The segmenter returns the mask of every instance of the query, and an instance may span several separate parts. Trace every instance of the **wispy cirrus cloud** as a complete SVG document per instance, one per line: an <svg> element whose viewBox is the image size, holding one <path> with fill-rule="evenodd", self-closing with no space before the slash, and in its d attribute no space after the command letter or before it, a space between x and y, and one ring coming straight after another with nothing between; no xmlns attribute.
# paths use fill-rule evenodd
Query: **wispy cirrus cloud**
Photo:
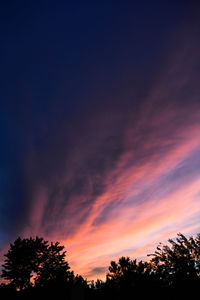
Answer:
<svg viewBox="0 0 200 300"><path fill-rule="evenodd" d="M56 121L56 127L52 126L52 136L40 142L39 146L30 142L29 155L25 165L27 206L25 212L26 218L22 218L21 235L41 235L48 239L60 240L66 247L70 264L73 269L89 279L105 275L105 269L111 260L121 255L128 255L139 257L147 254L158 241L164 240L180 231L187 234L195 233L199 230L200 204L199 200L200 190L200 114L198 56L195 35L191 37L185 36L181 43L173 47L166 56L169 61L156 77L150 80L143 93L122 91L112 99L106 99L94 104L89 101L85 107L70 119Z"/></svg>

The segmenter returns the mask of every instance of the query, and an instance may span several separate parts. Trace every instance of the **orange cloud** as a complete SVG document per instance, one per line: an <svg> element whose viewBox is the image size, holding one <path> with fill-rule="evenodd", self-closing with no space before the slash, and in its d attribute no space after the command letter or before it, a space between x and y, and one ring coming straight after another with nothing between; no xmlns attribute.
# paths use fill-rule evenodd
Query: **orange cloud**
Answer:
<svg viewBox="0 0 200 300"><path fill-rule="evenodd" d="M95 108L89 119L87 114L83 116L79 124L75 124L71 137L69 151L63 140L63 148L67 149L60 168L63 172L47 175L44 181L38 180L39 184L32 196L31 205L30 223L24 231L24 235L39 234L49 239L59 240L66 246L71 267L77 272L91 278L102 276L101 270L109 264L110 260L122 255L130 255L136 257L144 256L155 244L172 236L181 231L185 233L196 232L199 228L200 207L199 203L200 183L199 171L200 165L199 151L200 147L200 119L199 100L195 98L196 93L191 91L196 85L195 67L196 59L188 54L191 50L186 47L175 55L169 67L165 68L160 76L134 111L134 106L127 106L131 103L125 99L123 105L110 106ZM192 97L192 105L189 104Z"/></svg>

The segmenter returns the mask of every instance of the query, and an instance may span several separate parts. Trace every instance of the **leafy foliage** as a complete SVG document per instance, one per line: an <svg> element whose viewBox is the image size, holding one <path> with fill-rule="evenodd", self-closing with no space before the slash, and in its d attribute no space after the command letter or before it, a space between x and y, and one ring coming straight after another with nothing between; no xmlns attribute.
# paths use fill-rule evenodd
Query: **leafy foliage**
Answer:
<svg viewBox="0 0 200 300"><path fill-rule="evenodd" d="M175 240L169 239L169 246L160 244L154 254L150 255L154 257L151 259L152 267L159 278L163 282L168 285L176 284L185 281L191 280L195 280L199 279L200 271L200 234L195 238L191 237L187 239L183 234L179 233L177 238Z"/></svg>
<svg viewBox="0 0 200 300"><path fill-rule="evenodd" d="M64 246L60 246L58 242L54 243L51 243L47 248L43 255L43 260L41 264L38 269L37 276L35 281L36 285L43 286L57 283L61 284L66 282L69 275L70 274L68 270L70 269L68 264L65 260L66 251L62 252L64 248Z"/></svg>
<svg viewBox="0 0 200 300"><path fill-rule="evenodd" d="M31 238L27 239L21 239L20 237L13 243L15 244L10 244L10 248L7 254L5 254L6 259L4 266L3 264L2 276L4 279L9 280L11 285L17 289L21 290L27 288L31 285L31 278L35 272L36 274L40 266L44 260L44 253L46 253L48 247L47 242L42 238L35 237L35 239Z"/></svg>
<svg viewBox="0 0 200 300"><path fill-rule="evenodd" d="M132 260L128 257L122 256L117 262L111 261L105 281L99 280L88 285L87 280L71 271L68 262L65 260L66 256L66 252L59 242L53 243L49 243L42 238L35 238L23 239L19 238L11 245L6 257L2 272L2 277L11 283L7 285L3 284L0 287L0 293L4 298L23 299L42 298L54 299L65 294L65 299L86 299L90 300L111 299L146 299L151 296L155 299L170 300L192 298L198 292L200 283L200 233L195 237L186 238L183 234L179 233L175 239L170 239L168 245L159 244L154 253L148 256L152 258L148 261L142 261ZM21 293L16 293L17 289Z"/></svg>

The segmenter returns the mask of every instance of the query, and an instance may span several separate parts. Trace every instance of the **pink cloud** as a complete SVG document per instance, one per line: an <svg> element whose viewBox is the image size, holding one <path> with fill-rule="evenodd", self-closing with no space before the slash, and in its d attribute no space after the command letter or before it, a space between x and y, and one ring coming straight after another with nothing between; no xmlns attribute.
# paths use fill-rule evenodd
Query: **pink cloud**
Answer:
<svg viewBox="0 0 200 300"><path fill-rule="evenodd" d="M55 169L55 174L47 174L44 180L35 168L36 164L34 158L30 163L29 173L34 176L36 189L31 196L30 215L30 223L24 231L24 235L35 234L43 235L45 238L59 240L66 246L71 267L77 272L95 279L95 275L91 270L107 266L111 260L121 254L137 257L145 255L155 244L172 236L181 231L187 233L198 230L198 224L191 224L191 220L200 214L199 195L200 180L198 171L200 161L195 162L200 146L200 112L198 99L191 89L196 86L195 65L196 59L189 56L190 51L187 47L176 53L170 64L161 73L135 111L128 100L123 99L122 104L118 101L116 106L104 105L91 108L90 116L86 113L77 120L77 124L71 125L71 134L67 141L63 138L62 145L66 156L59 158L59 172ZM191 96L193 105L189 101ZM96 277L103 276L99 273Z"/></svg>

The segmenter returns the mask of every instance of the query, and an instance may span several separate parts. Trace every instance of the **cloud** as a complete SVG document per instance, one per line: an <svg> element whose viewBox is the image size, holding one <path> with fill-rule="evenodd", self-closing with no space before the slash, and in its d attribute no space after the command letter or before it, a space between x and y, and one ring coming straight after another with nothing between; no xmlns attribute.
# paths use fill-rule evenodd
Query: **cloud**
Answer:
<svg viewBox="0 0 200 300"><path fill-rule="evenodd" d="M91 278L94 276L96 276L96 274L99 274L101 276L102 274L106 274L108 270L107 269L106 267L103 267L99 266L101 267L96 267L90 270L90 272L85 276Z"/></svg>
<svg viewBox="0 0 200 300"><path fill-rule="evenodd" d="M198 230L200 179L199 171L200 165L199 151L200 147L200 121L198 54L196 50L196 38L185 36L183 42L178 41L172 48L176 50L169 54L166 67L144 87L145 92L139 95L130 88L130 94L121 86L121 91L115 98L98 101L89 101L83 108L70 118L54 120L49 136L41 135L41 139L36 141L30 137L29 154L24 165L24 185L26 186L23 197L27 200L19 231L23 236L40 235L51 240L59 240L67 247L70 266L77 272L91 278L102 276L110 261L121 255L144 256L159 240L164 240L179 231L194 232Z"/></svg>

